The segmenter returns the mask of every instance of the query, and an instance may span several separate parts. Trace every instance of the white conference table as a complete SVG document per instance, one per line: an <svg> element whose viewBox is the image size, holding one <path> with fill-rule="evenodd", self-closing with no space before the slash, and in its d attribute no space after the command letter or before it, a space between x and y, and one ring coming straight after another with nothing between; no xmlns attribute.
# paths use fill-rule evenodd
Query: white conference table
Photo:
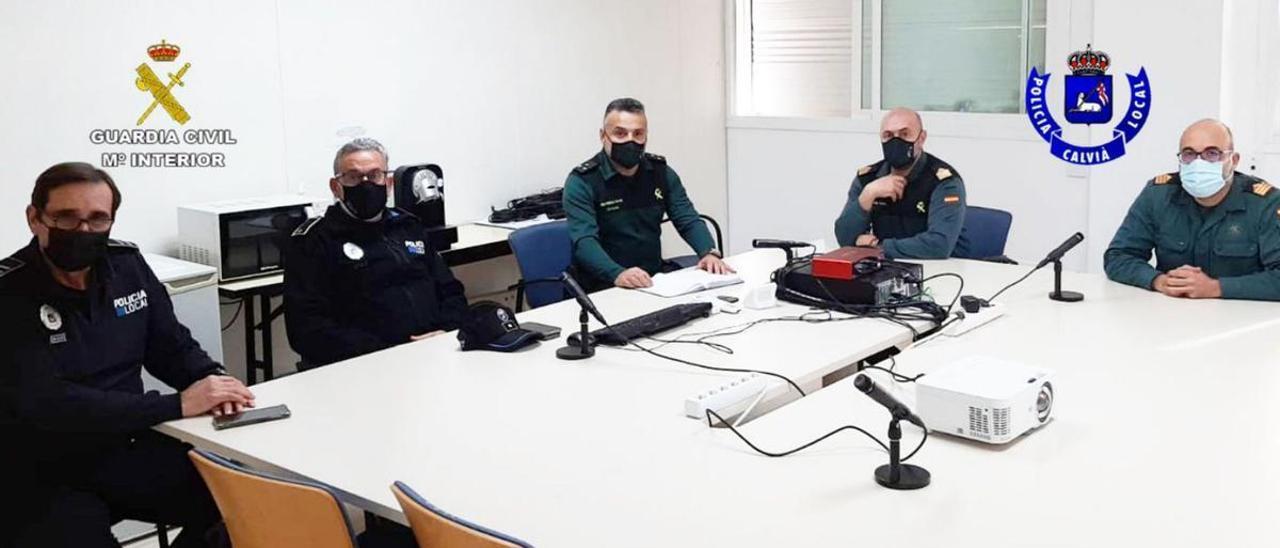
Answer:
<svg viewBox="0 0 1280 548"><path fill-rule="evenodd" d="M934 434L913 462L931 470L934 483L921 491L895 492L876 486L871 471L888 460L883 452L856 434L842 434L803 455L771 461L764 467L728 433L710 434L722 454L714 457L729 473L753 473L766 483L744 500L731 500L727 512L743 512L746 524L770 516L751 507L768 499L789 499L785 533L751 527L734 531L726 545L756 543L759 534L808 546L862 543L873 546L1274 546L1280 543L1280 467L1280 303L1182 300L1106 282L1101 276L1067 275L1066 288L1084 291L1085 302L1068 304L1046 300L1053 275L1046 272L1001 296L1009 315L957 338L935 338L896 357L899 373L927 373L966 356L987 356L1045 366L1056 371L1054 418L1040 430L1001 447ZM744 434L770 450L794 446L849 422L884 436L889 414L845 380L745 425ZM984 296L997 288L978 272L1002 267L970 263L957 266ZM914 388L872 371L873 378L907 404L914 405ZM919 430L904 424L904 454L919 441Z"/></svg>
<svg viewBox="0 0 1280 548"><path fill-rule="evenodd" d="M705 423L683 416L684 399L742 374L709 371L662 360L635 350L600 348L594 358L570 363L553 357L565 337L516 354L461 351L452 333L253 386L260 407L286 402L294 413L290 420L216 432L207 417L170 422L157 427L162 432L263 469L333 484L346 501L392 519L404 520L387 486L403 479L449 511L556 546L564 524L538 519L524 507L551 509L565 502L588 511L610 495L597 489L636 465L648 468L659 455L678 455ZM709 365L767 370L787 376L809 391L819 387L823 377L889 347L909 343L912 334L904 327L882 319L856 319L829 323L774 322L758 325L745 333L718 341L735 349L732 356L685 343L662 346L658 351ZM729 259L747 283L683 298L665 299L636 291L610 290L592 295L599 309L614 322L710 294L737 293L749 285L762 282L784 261L780 250L758 250ZM796 316L808 309L783 302L777 308L716 315L690 324L665 336L741 325L757 319ZM520 314L519 319L560 326L565 334L577 330L578 305L571 300ZM660 488L664 483L635 475L642 484ZM791 394L779 382L773 395ZM530 519L544 523L543 529L529 529Z"/></svg>
<svg viewBox="0 0 1280 548"><path fill-rule="evenodd" d="M1274 303L1178 301L1088 275L1068 275L1065 287L1086 293L1083 303L1063 304L1045 298L1052 277L1046 270L1001 296L1009 315L956 339L936 338L897 357L903 371L926 371L954 358L977 353L1043 363L1058 370L1056 419L1042 431L1000 449L936 436L916 459L935 474L935 484L919 492L892 492L875 485L871 471L888 457L857 433L843 433L801 454L776 460L757 455L728 432L682 416L683 399L727 376L658 360L638 352L604 349L585 363L555 360L554 343L513 355L458 351L452 335L407 345L253 387L261 405L288 403L295 413L290 420L217 433L206 418L167 422L158 430L258 468L329 483L350 503L403 522L388 485L401 479L452 513L543 546L823 546L870 542L874 545L1093 545L1158 539L1167 544L1203 544L1219 538L1264 539L1275 529L1265 519L1266 510L1276 508L1278 475L1265 465L1280 452L1273 432L1279 407L1265 397L1280 375L1265 367L1276 360L1279 307ZM771 370L815 386L821 376L884 348L908 344L908 330L880 319L818 324L770 323L721 341L738 351L731 357L687 345L668 345L661 350L702 362ZM745 433L774 451L800 444L847 422L883 435L888 415L844 381L748 422ZM984 296L1021 275L1027 267L948 261L926 263L926 274L955 270L966 277L966 293ZM677 302L615 289L596 295L597 304L615 321ZM578 307L569 301L523 314L519 318L574 329ZM752 282L782 260L779 252L755 252L730 259ZM795 313L786 308L705 319L681 331L703 331L763 316ZM940 279L930 284L940 301L954 293L955 283ZM919 433L907 426L904 447L913 447ZM1217 372L1203 363L1212 358L1224 361Z"/></svg>

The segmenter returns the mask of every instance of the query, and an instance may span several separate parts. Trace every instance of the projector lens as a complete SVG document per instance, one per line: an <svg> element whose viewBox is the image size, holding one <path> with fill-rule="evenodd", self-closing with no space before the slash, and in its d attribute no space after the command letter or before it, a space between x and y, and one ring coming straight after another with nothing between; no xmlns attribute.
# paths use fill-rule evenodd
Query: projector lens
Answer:
<svg viewBox="0 0 1280 548"><path fill-rule="evenodd" d="M1053 389L1051 383L1046 383L1042 386L1037 398L1036 404L1037 416L1039 422L1043 423L1047 421L1051 413L1053 405Z"/></svg>

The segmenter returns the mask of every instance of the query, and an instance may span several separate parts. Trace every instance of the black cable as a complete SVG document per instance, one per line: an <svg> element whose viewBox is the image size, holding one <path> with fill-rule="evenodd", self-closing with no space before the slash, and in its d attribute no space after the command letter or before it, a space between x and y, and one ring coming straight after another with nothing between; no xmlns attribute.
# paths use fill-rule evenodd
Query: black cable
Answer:
<svg viewBox="0 0 1280 548"><path fill-rule="evenodd" d="M868 369L882 371L889 374L895 382L902 383L915 382L922 377L926 375L922 373L916 375L913 377L904 375L896 372L891 369L882 367L877 365L863 365L864 370Z"/></svg>
<svg viewBox="0 0 1280 548"><path fill-rule="evenodd" d="M233 315L231 319L226 325L222 326L221 331L225 332L237 321L242 311L244 303L243 301L238 301L236 310ZM231 303L219 303L224 305L228 305Z"/></svg>
<svg viewBox="0 0 1280 548"><path fill-rule="evenodd" d="M952 300L946 309L947 313L950 314L959 298L962 295L965 284L963 277L958 274L949 272L943 272L924 278L920 283L922 284L936 278L943 277L954 277L959 280L960 285Z"/></svg>
<svg viewBox="0 0 1280 548"><path fill-rule="evenodd" d="M1005 291L1020 283L1036 272L1040 267L1035 267L1020 278L1002 288L989 298L985 300L985 303L991 303L997 297Z"/></svg>
<svg viewBox="0 0 1280 548"><path fill-rule="evenodd" d="M854 425L845 425L825 434L818 438L793 449L780 452L771 452L760 448L748 439L731 424L714 411L706 408L706 413L709 427L713 426L712 417L717 419L752 449L763 455L776 458L790 455L808 448L842 431L849 430L858 431L874 441L888 453L889 447L874 435L866 430Z"/></svg>
<svg viewBox="0 0 1280 548"><path fill-rule="evenodd" d="M929 435L929 430L926 428L922 428L923 435L921 440L917 446L905 457L899 460L901 462L905 462L912 458L923 446L927 440Z"/></svg>

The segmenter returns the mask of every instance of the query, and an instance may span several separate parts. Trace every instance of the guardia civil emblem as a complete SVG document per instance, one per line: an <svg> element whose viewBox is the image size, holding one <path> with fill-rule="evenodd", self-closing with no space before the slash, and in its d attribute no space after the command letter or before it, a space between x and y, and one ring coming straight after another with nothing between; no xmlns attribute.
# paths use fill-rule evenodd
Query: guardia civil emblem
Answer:
<svg viewBox="0 0 1280 548"><path fill-rule="evenodd" d="M345 255L350 259L354 261L358 261L364 257L364 250L356 244L351 242L348 242L343 244L342 248Z"/></svg>
<svg viewBox="0 0 1280 548"><path fill-rule="evenodd" d="M1064 140L1062 125L1058 124L1048 106L1047 91L1051 73L1040 74L1033 66L1027 80L1025 100L1025 110L1032 125L1044 140L1049 143L1051 154L1066 162L1082 165L1094 165L1108 162L1124 155L1126 143L1132 140L1144 126L1150 111L1150 85L1144 68L1140 67L1137 75L1127 74L1129 104L1124 115L1113 128L1111 138L1102 144L1077 145ZM1112 76L1105 73L1112 65L1110 56L1087 45L1085 50L1072 53L1067 62L1071 74L1064 77L1063 116L1067 123L1080 125L1108 124L1113 120L1115 98Z"/></svg>
<svg viewBox="0 0 1280 548"><path fill-rule="evenodd" d="M174 86L186 86L182 79L191 66L191 62L186 63L174 73L167 73L167 83L161 80L154 70L144 61L135 70L137 77L135 84L138 90L149 93L152 100L135 124L141 126L158 106L162 107L172 120L184 125L191 117L173 93ZM157 63L171 63L181 54L181 47L162 41L158 44L154 44L147 49L148 56Z"/></svg>

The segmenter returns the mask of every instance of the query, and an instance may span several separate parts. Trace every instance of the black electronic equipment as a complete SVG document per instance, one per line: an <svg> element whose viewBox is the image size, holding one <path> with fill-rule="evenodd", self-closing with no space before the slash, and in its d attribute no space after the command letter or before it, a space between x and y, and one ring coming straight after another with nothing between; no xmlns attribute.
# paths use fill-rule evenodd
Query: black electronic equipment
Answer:
<svg viewBox="0 0 1280 548"><path fill-rule="evenodd" d="M699 302L674 305L596 330L591 332L589 336L595 343L611 346L624 346L629 340L659 333L685 324L695 319L710 316L712 309L712 304L708 302ZM567 338L570 346L579 344L581 334L575 333Z"/></svg>
<svg viewBox="0 0 1280 548"><path fill-rule="evenodd" d="M428 228L430 243L434 249L441 251L449 249L458 240L457 227L446 225L444 198L444 181L442 168L434 164L401 165L394 172L394 185L393 197L395 206L416 216Z"/></svg>
<svg viewBox="0 0 1280 548"><path fill-rule="evenodd" d="M799 304L837 310L847 306L888 306L898 302L915 301L921 295L922 265L888 260L879 261L878 267L861 269L856 276L849 280L815 277L812 272L812 262L806 259L800 259L774 272L773 280L777 285L776 295L778 299Z"/></svg>

